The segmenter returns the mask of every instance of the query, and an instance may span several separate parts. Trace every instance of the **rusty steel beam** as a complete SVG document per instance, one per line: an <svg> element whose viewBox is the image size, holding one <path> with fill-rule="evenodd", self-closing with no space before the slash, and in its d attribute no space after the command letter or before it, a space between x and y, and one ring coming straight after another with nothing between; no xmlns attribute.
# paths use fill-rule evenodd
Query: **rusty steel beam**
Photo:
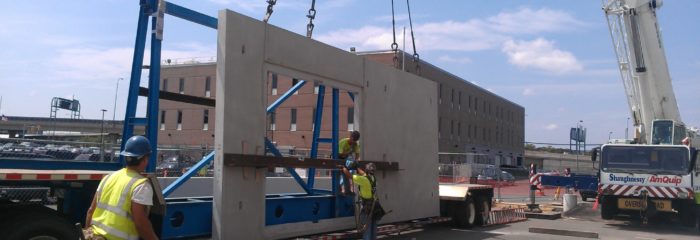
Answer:
<svg viewBox="0 0 700 240"><path fill-rule="evenodd" d="M265 156L259 155L240 154L226 153L223 158L225 166L236 167L252 167L267 168L280 167L303 168L335 169L339 169L343 166L344 162L343 160L333 159L316 159L308 158L286 157ZM399 170L399 166L398 162L389 162L367 161L359 161L359 166L363 167L368 163L374 163L376 167L376 170L397 171Z"/></svg>

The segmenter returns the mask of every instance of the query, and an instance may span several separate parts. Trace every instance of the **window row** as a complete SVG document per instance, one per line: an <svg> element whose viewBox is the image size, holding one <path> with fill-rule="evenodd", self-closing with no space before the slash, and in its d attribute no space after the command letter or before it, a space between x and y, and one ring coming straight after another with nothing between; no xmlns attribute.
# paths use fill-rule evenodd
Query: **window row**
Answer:
<svg viewBox="0 0 700 240"><path fill-rule="evenodd" d="M491 103L483 99L480 101L479 97L469 95L465 99L467 102L467 109L472 110L476 112L480 111L486 114L511 122L516 123L515 114L512 110L508 110L498 105L497 104L494 108ZM458 90L456 95L455 93L455 89L451 87L450 92L450 107L454 108L456 103L458 109L461 110L462 108L462 92ZM442 84L439 84L438 95L440 105L443 103L443 88Z"/></svg>
<svg viewBox="0 0 700 240"><path fill-rule="evenodd" d="M272 73L270 82L271 90L270 94L274 96L279 94L278 91L278 76L276 73ZM314 83L314 94L318 94L319 92L319 84L315 82ZM300 80L295 78L292 78L292 87L298 84ZM298 95L299 91L295 91L294 95Z"/></svg>
<svg viewBox="0 0 700 240"><path fill-rule="evenodd" d="M204 90L202 93L204 97L211 97L211 88L212 80L210 76L206 76L208 77L205 77L204 86ZM185 78L179 78L178 84L177 93L181 94L185 94ZM161 89L163 91L169 91L169 79L165 78L162 82Z"/></svg>
<svg viewBox="0 0 700 240"><path fill-rule="evenodd" d="M209 109L204 109L203 112L203 117L201 121L202 125L202 130L205 131L209 130ZM183 130L183 111L181 110L177 110L176 113L176 119L177 119L176 123L175 130ZM159 129L162 130L166 130L166 119L168 115L166 110L161 110L160 117L160 124Z"/></svg>
<svg viewBox="0 0 700 240"><path fill-rule="evenodd" d="M348 107L346 117L347 115L347 130L350 131L356 130L354 128L354 107ZM289 108L290 114L290 127L289 131L297 131L297 108ZM269 130L275 131L276 130L284 130L282 129L276 129L276 113L272 112L269 117L270 123ZM316 119L316 113L317 109L313 108L310 118L311 120L311 129L308 130L312 131L315 127ZM288 129L283 129L286 130Z"/></svg>
<svg viewBox="0 0 700 240"><path fill-rule="evenodd" d="M455 139L455 135L457 141L462 141L463 132L466 136L463 140L469 140L482 141L486 143L493 143L514 146L520 145L522 141L517 141L520 135L516 133L516 130L507 128L500 126L496 126L495 129L486 127L480 127L476 125L468 124L462 126L462 122L451 120L449 122L449 134L448 139ZM443 139L443 119L439 117L438 128L438 138Z"/></svg>

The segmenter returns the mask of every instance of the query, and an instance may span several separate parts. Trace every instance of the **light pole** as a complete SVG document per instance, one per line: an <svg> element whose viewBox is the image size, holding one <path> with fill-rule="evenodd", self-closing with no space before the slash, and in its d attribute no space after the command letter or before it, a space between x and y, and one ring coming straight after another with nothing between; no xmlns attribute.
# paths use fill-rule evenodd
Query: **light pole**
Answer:
<svg viewBox="0 0 700 240"><path fill-rule="evenodd" d="M116 85L115 94L114 104L113 109L113 120L112 124L114 128L116 112L116 107L118 92L119 81L123 80L123 78L118 78Z"/></svg>
<svg viewBox="0 0 700 240"><path fill-rule="evenodd" d="M100 150L100 160L98 161L104 161L104 115L107 110L103 109L101 109L102 113L101 129L100 136L100 141L101 145Z"/></svg>
<svg viewBox="0 0 700 240"><path fill-rule="evenodd" d="M629 139L628 137L628 133L629 123L630 117L627 117L627 121L625 131L625 140Z"/></svg>
<svg viewBox="0 0 700 240"><path fill-rule="evenodd" d="M579 120L579 121L577 124L577 133L578 139L576 139L576 147L577 151L576 158L576 167L578 173L579 171L579 155L581 154L580 147L580 140L583 138L581 130L583 120Z"/></svg>

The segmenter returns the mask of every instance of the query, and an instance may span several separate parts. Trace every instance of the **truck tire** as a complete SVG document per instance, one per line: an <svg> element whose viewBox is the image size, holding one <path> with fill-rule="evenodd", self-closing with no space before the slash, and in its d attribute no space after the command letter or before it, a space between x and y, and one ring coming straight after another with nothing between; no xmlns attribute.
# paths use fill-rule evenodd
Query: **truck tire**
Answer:
<svg viewBox="0 0 700 240"><path fill-rule="evenodd" d="M3 234L6 234L4 239L9 240L43 239L70 240L78 239L77 228L59 214L48 208L41 206L27 207L21 211L15 211L22 214L16 216L10 221L5 221L2 227Z"/></svg>
<svg viewBox="0 0 700 240"><path fill-rule="evenodd" d="M614 198L612 198L605 196L601 196L599 200L601 205L601 218L605 220L609 220L613 219L616 214L617 211L617 207L615 203Z"/></svg>
<svg viewBox="0 0 700 240"><path fill-rule="evenodd" d="M482 226L488 224L489 213L491 210L491 199L486 197L480 197L478 198L477 199L477 204L476 208L477 212L476 219L476 225Z"/></svg>
<svg viewBox="0 0 700 240"><path fill-rule="evenodd" d="M464 228L470 228L475 225L476 219L476 207L474 202L471 197L467 197L464 201L456 202L455 207L455 222L457 227Z"/></svg>

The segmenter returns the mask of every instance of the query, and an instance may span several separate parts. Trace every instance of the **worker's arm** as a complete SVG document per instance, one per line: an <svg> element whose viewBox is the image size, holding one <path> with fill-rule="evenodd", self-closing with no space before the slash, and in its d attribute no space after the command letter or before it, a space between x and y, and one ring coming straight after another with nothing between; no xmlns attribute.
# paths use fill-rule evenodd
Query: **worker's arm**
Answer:
<svg viewBox="0 0 700 240"><path fill-rule="evenodd" d="M136 228L140 238L146 240L157 240L158 238L154 231L151 223L148 217L147 206L132 201L131 207L132 213L132 217Z"/></svg>
<svg viewBox="0 0 700 240"><path fill-rule="evenodd" d="M95 210L96 206L96 199L98 195L99 194L95 194L95 196L94 196L91 204L87 212L85 220L85 224L84 228L88 228L91 226L91 222L92 216Z"/></svg>
<svg viewBox="0 0 700 240"><path fill-rule="evenodd" d="M343 174L346 176L346 179L352 179L352 176L347 167L343 166L342 169Z"/></svg>

